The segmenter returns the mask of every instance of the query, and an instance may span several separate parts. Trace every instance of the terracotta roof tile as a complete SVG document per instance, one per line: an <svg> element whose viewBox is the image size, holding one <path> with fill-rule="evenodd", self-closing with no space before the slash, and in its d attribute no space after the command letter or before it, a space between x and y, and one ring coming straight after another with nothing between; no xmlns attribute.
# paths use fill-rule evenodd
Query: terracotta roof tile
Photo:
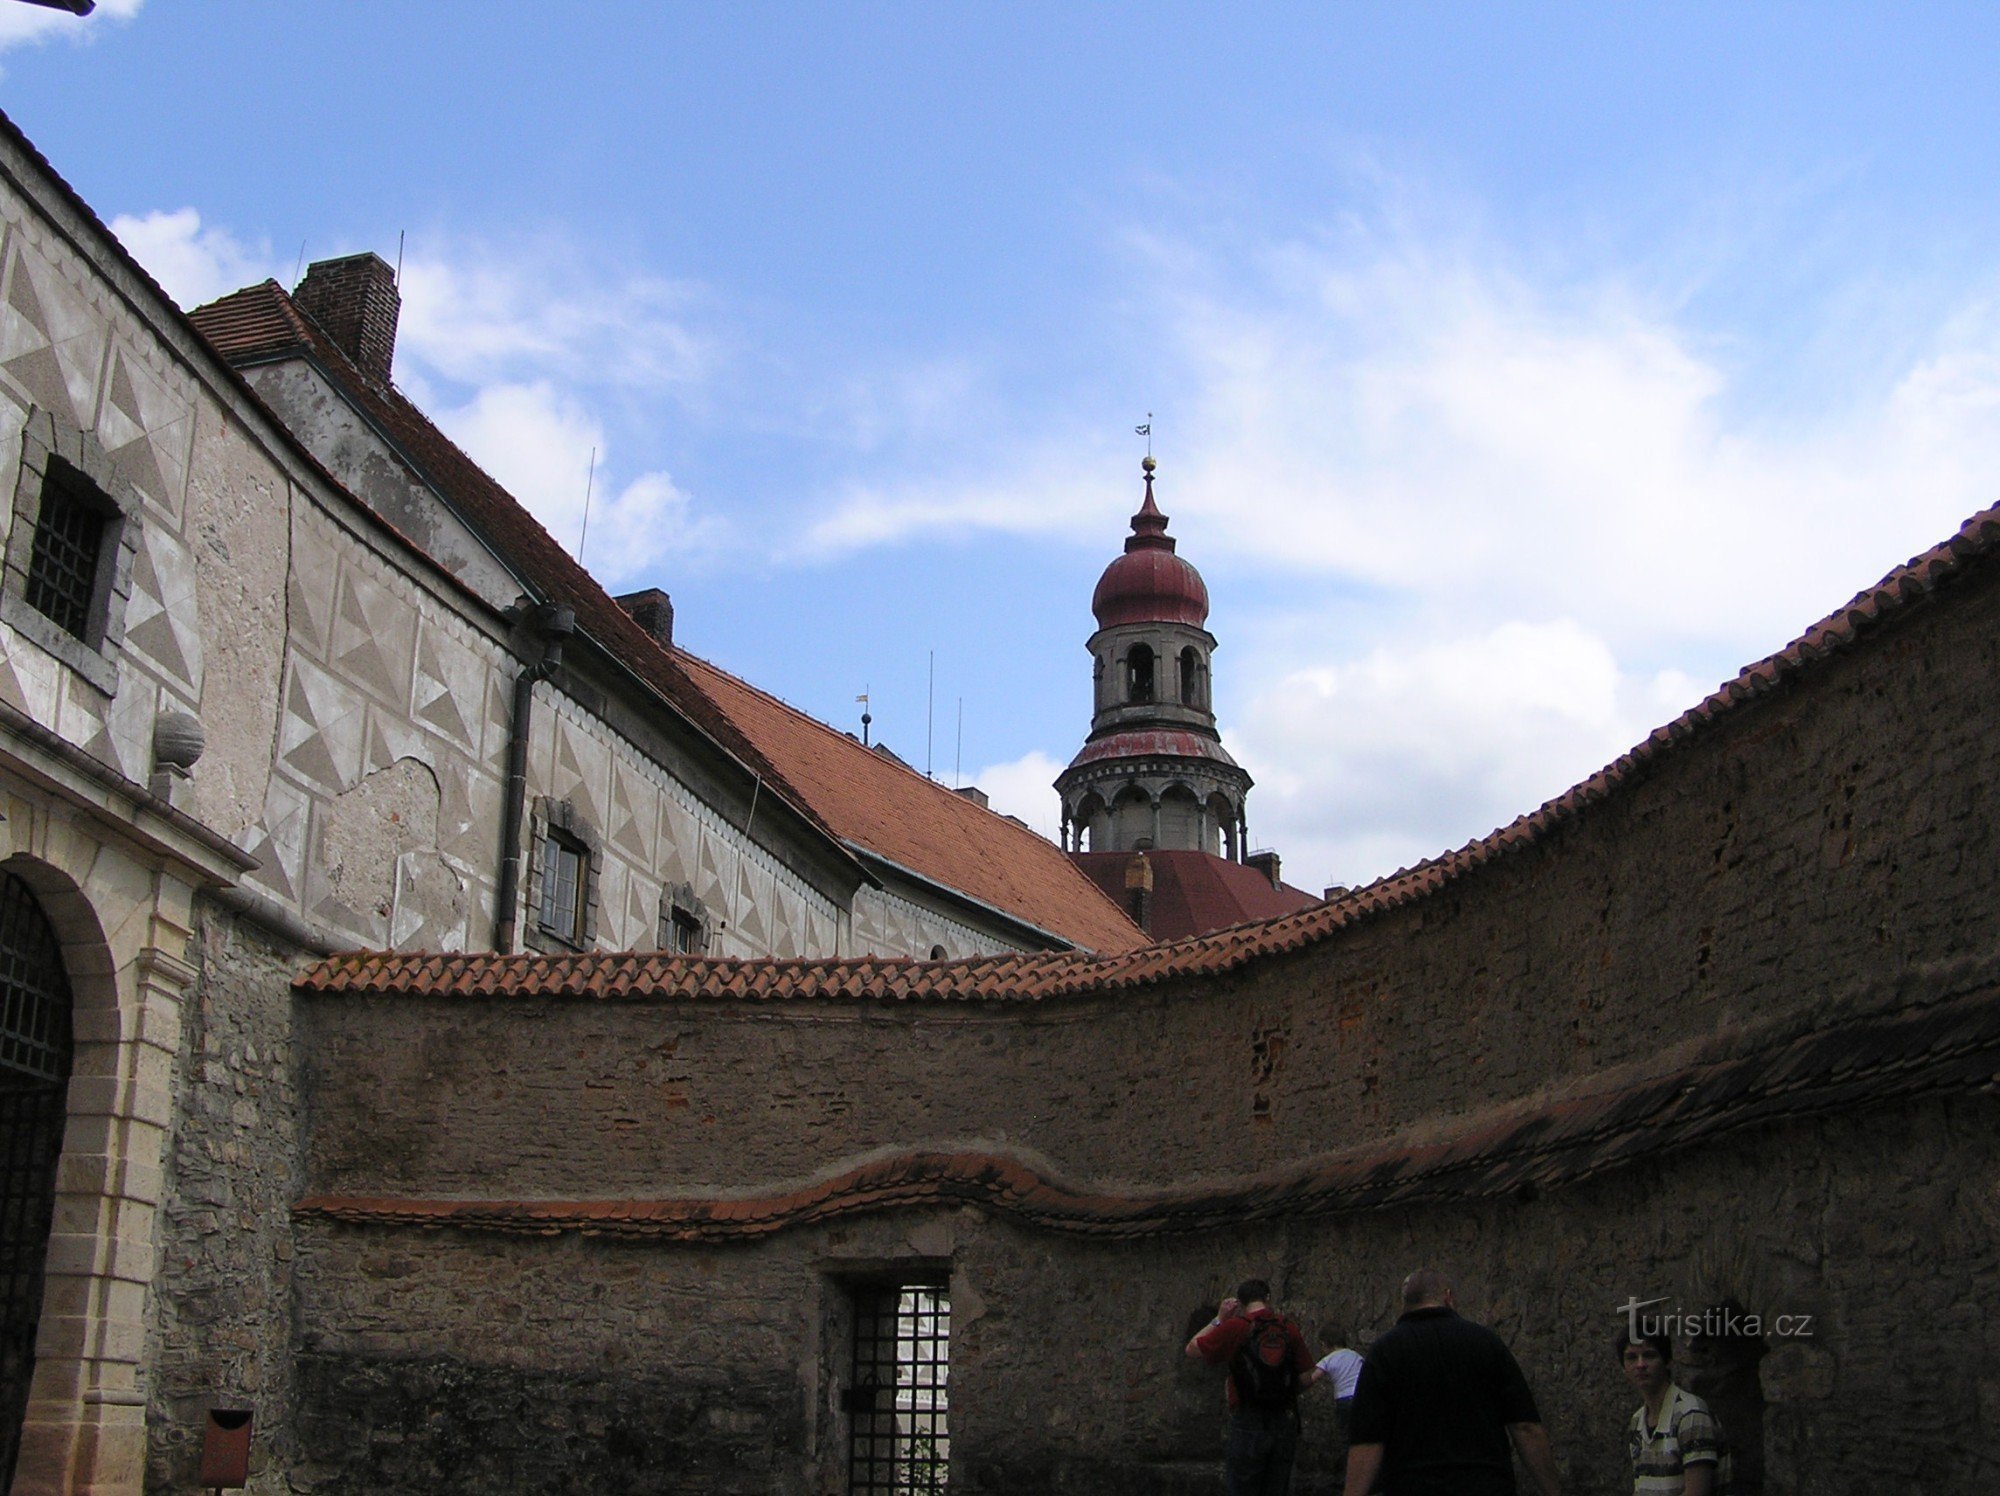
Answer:
<svg viewBox="0 0 2000 1496"><path fill-rule="evenodd" d="M836 833L855 845L1090 950L1116 953L1145 944L1145 935L1073 865L1059 847L1018 823L983 807L691 654L676 652L680 663L808 800Z"/></svg>
<svg viewBox="0 0 2000 1496"><path fill-rule="evenodd" d="M1546 1188L1585 1180L1625 1164L1760 1125L1912 1097L1990 1091L2000 1085L2000 991L1988 986L1936 1009L1873 1015L1742 1050L1738 1037L1715 1041L1683 1069L1586 1095L1531 1102L1469 1124L1453 1138L1419 1143L1394 1139L1219 1187L1118 1196L1079 1188L1019 1157L999 1153L915 1151L878 1159L790 1188L752 1197L601 1201L448 1200L314 1195L296 1204L297 1216L365 1225L536 1234L567 1232L699 1242L741 1241L842 1217L917 1205L970 1205L1042 1230L1107 1237L1158 1236L1266 1219L1336 1214L1429 1202L1504 1197L1529 1184Z"/></svg>

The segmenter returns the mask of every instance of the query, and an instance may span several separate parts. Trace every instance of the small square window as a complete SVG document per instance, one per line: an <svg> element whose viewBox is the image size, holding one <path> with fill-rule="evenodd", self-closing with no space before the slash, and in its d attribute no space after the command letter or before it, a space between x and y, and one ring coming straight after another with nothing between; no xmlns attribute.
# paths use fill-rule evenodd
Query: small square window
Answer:
<svg viewBox="0 0 2000 1496"><path fill-rule="evenodd" d="M703 929L701 920L691 911L677 907L672 910L670 921L670 951L681 954L700 954L703 946Z"/></svg>
<svg viewBox="0 0 2000 1496"><path fill-rule="evenodd" d="M541 900L539 923L544 932L575 946L585 942L584 913L590 854L586 848L551 830L543 842Z"/></svg>

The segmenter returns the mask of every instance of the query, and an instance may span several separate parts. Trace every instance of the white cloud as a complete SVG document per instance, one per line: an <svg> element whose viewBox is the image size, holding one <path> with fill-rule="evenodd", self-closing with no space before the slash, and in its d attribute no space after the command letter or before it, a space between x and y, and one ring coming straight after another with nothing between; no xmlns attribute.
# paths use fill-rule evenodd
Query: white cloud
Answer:
<svg viewBox="0 0 2000 1496"><path fill-rule="evenodd" d="M980 770L969 782L988 794L991 810L1017 817L1051 841L1058 838L1060 823L1059 803L1051 786L1065 765L1037 750L1013 761L990 765Z"/></svg>
<svg viewBox="0 0 2000 1496"><path fill-rule="evenodd" d="M399 350L446 378L474 384L527 376L652 392L691 389L708 377L721 353L714 338L695 330L686 314L701 297L693 285L592 266L581 253L546 244L498 249L489 245L446 242L436 251L411 256L403 268Z"/></svg>
<svg viewBox="0 0 2000 1496"><path fill-rule="evenodd" d="M268 243L246 244L225 228L204 226L198 210L186 207L174 210L159 210L140 215L116 215L109 221L112 232L182 308L192 308L247 285L279 277L291 267L279 265Z"/></svg>
<svg viewBox="0 0 2000 1496"><path fill-rule="evenodd" d="M1258 782L1251 799L1253 840L1280 846L1291 882L1316 889L1326 882L1356 883L1463 843L1543 802L1602 766L1699 698L1705 688L1677 671L1638 675L1622 670L1609 644L1569 620L1540 625L1509 622L1475 634L1389 642L1351 660L1303 664L1254 694L1231 726L1227 740Z"/></svg>
<svg viewBox="0 0 2000 1496"><path fill-rule="evenodd" d="M612 463L612 449L602 425L577 398L545 382L486 385L467 404L429 411L439 426L531 511L563 547L575 555L581 542L584 563L611 590L647 582L669 558L678 566L708 558L721 542L721 525L694 514L690 500L665 471L650 471L620 482ZM585 526L586 492L589 496L588 530Z"/></svg>
<svg viewBox="0 0 2000 1496"><path fill-rule="evenodd" d="M111 21L129 21L139 10L144 0L101 0L89 17L79 17L62 11L16 3L0 4L0 51L19 45L61 38L86 42L93 40L103 25Z"/></svg>

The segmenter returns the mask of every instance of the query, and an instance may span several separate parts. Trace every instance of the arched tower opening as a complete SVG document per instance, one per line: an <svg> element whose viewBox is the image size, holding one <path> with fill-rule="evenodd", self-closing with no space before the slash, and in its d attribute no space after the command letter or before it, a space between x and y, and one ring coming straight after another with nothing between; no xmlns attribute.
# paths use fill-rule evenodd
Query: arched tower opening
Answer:
<svg viewBox="0 0 2000 1496"><path fill-rule="evenodd" d="M1125 700L1132 704L1150 704L1156 699L1154 651L1144 642L1132 646L1126 657L1126 683Z"/></svg>

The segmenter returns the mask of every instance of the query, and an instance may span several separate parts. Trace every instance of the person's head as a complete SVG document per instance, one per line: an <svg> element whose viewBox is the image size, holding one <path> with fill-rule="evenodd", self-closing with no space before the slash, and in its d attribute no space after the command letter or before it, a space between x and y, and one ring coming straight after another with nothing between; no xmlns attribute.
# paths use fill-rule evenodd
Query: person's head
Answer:
<svg viewBox="0 0 2000 1496"><path fill-rule="evenodd" d="M1254 1303L1269 1303L1271 1288L1267 1280L1259 1278L1249 1278L1239 1284L1234 1294L1240 1305L1247 1307Z"/></svg>
<svg viewBox="0 0 2000 1496"><path fill-rule="evenodd" d="M1349 1343L1342 1327L1332 1324L1324 1324L1319 1329L1318 1336L1322 1347L1328 1351L1339 1350Z"/></svg>
<svg viewBox="0 0 2000 1496"><path fill-rule="evenodd" d="M1628 1381L1644 1394L1651 1395L1671 1379L1672 1346L1670 1337L1663 1333L1645 1333L1634 1338L1628 1326L1621 1329L1617 1341L1617 1352L1620 1365Z"/></svg>
<svg viewBox="0 0 2000 1496"><path fill-rule="evenodd" d="M1445 1275L1436 1269L1425 1267L1412 1272L1402 1283L1402 1297L1405 1308L1410 1309L1453 1306L1455 1302L1451 1283Z"/></svg>

